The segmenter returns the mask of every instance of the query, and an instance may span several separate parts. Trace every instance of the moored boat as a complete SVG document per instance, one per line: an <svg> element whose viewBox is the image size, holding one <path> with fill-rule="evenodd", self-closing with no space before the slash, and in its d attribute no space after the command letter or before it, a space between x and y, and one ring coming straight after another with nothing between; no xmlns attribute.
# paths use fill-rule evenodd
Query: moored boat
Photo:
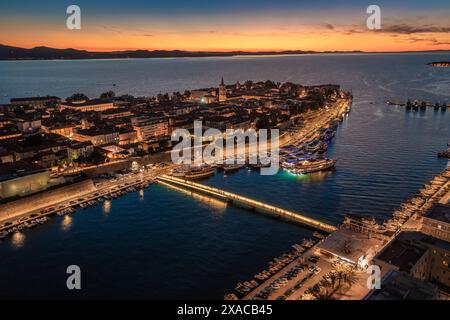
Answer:
<svg viewBox="0 0 450 320"><path fill-rule="evenodd" d="M202 165L195 167L191 167L189 171L187 171L184 178L187 180L194 180L203 179L211 176L215 173L215 169L212 167L208 165Z"/></svg>
<svg viewBox="0 0 450 320"><path fill-rule="evenodd" d="M300 161L293 166L293 168L284 168L289 172L295 174L305 174L310 173L327 170L334 168L335 164L337 160L329 159L319 159L315 160L309 159L311 160L306 160Z"/></svg>
<svg viewBox="0 0 450 320"><path fill-rule="evenodd" d="M244 164L240 164L236 163L238 164L225 164L221 166L221 167L225 174L226 173L231 173L237 171L241 168L244 167Z"/></svg>

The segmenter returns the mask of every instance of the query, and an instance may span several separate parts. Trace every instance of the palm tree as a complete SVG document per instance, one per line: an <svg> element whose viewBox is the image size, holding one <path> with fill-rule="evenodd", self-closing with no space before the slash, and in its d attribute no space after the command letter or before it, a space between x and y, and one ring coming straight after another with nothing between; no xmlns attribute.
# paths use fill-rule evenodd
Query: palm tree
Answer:
<svg viewBox="0 0 450 320"><path fill-rule="evenodd" d="M332 272L334 273L330 273L329 276L329 277L331 281L331 287L334 288L335 288L336 282L338 278L336 273Z"/></svg>
<svg viewBox="0 0 450 320"><path fill-rule="evenodd" d="M332 298L334 291L331 291L324 287L321 287L319 291L319 292L314 295L315 296L317 300L332 300Z"/></svg>
<svg viewBox="0 0 450 320"><path fill-rule="evenodd" d="M312 294L308 293L303 295L302 294L301 300L317 300L316 296Z"/></svg>
<svg viewBox="0 0 450 320"><path fill-rule="evenodd" d="M358 279L357 279L355 270L352 267L352 269L345 273L344 274L343 280L346 285L351 286L357 283Z"/></svg>

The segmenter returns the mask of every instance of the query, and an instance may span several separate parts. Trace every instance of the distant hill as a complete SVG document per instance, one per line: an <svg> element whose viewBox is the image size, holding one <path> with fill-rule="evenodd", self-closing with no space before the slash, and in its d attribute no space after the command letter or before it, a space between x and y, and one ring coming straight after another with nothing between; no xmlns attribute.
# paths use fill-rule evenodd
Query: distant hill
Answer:
<svg viewBox="0 0 450 320"><path fill-rule="evenodd" d="M240 51L222 52L196 51L168 50L155 50L151 51L147 50L120 51L104 52L94 52L70 48L64 49L59 49L42 46L36 47L29 49L4 45L0 45L0 60L39 60L62 59L103 59L126 58L153 58L186 57L216 57L242 55L278 55L283 54L287 55L294 54L318 53L314 51L304 51L300 50L286 51L268 51L254 52ZM334 52L325 52L328 53L340 53L338 51ZM352 51L356 53L361 51Z"/></svg>
<svg viewBox="0 0 450 320"><path fill-rule="evenodd" d="M70 48L64 49L60 49L41 46L29 49L4 45L0 45L0 60L35 60L72 59L97 59L132 58L162 58L185 57L223 57L241 55L292 55L322 53L369 53L361 51L326 51L322 52L297 50L277 51L260 51L256 52L242 51L224 51L220 52L210 51L193 51L171 50L134 50L122 51L100 52L95 52ZM432 52L439 52L444 50L429 51Z"/></svg>

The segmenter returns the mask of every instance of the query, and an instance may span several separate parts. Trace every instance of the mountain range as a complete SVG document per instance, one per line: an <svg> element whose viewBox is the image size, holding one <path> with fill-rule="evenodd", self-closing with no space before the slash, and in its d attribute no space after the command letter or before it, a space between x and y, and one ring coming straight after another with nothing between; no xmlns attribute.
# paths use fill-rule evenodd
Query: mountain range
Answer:
<svg viewBox="0 0 450 320"><path fill-rule="evenodd" d="M322 53L369 53L361 51L325 51L321 52L315 51L293 50L279 51L258 51L254 52L250 51L195 51L173 50L131 50L103 52L98 52L68 48L64 49L52 48L44 46L40 46L28 49L24 48L5 45L0 44L0 60L52 60L59 59L63 60L78 59L109 59L144 58L163 58L186 57L225 57L241 55L292 55ZM438 52L445 50L434 50Z"/></svg>
<svg viewBox="0 0 450 320"><path fill-rule="evenodd" d="M0 45L0 60L39 60L62 59L98 59L131 58L158 58L181 57L221 57L241 55L265 55L296 54L319 53L314 51L293 50L287 51L260 51L256 52L244 51L224 51L220 52L214 51L194 51L172 50L132 50L104 52L97 52L74 49L73 48L61 49L40 46L29 49L5 45ZM328 53L339 53L337 52L325 52ZM352 51L356 53L361 51Z"/></svg>

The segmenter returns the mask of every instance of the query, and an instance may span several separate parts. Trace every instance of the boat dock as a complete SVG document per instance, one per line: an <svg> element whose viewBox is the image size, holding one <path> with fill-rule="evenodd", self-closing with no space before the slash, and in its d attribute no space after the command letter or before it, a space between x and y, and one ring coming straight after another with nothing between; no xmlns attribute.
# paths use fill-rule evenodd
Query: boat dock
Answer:
<svg viewBox="0 0 450 320"><path fill-rule="evenodd" d="M337 227L305 216L301 214L274 206L229 192L194 182L165 175L161 175L156 178L157 181L205 194L248 209L271 214L280 217L288 219L309 227L330 233L336 231Z"/></svg>
<svg viewBox="0 0 450 320"><path fill-rule="evenodd" d="M149 177L145 177L145 178L99 189L97 192L79 196L78 199L74 199L57 205L50 206L30 215L26 215L11 222L0 225L0 235L5 236L21 230L25 228L29 228L33 227L38 223L43 223L48 221L49 217L56 214L61 215L74 212L77 207L85 208L91 206L104 199L115 198L126 193L146 188L155 181Z"/></svg>
<svg viewBox="0 0 450 320"><path fill-rule="evenodd" d="M394 106L405 107L409 110L410 109L416 110L416 111L420 109L424 110L428 108L434 108L434 110L439 110L440 108L443 112L444 111L449 108L450 108L450 104L437 102L435 103L429 101L425 101L413 100L411 99L407 101L406 102L397 100L388 100L386 101L386 105L390 106Z"/></svg>

